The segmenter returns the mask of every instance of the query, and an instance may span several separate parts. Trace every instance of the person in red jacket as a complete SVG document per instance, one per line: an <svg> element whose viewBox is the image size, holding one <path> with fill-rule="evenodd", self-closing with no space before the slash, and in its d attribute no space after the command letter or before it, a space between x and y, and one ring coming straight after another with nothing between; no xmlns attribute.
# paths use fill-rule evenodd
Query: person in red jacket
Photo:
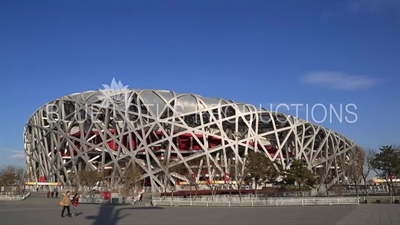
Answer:
<svg viewBox="0 0 400 225"><path fill-rule="evenodd" d="M73 206L73 210L72 217L75 217L77 212L76 211L77 207L79 203L79 194L77 193L73 196L71 205Z"/></svg>

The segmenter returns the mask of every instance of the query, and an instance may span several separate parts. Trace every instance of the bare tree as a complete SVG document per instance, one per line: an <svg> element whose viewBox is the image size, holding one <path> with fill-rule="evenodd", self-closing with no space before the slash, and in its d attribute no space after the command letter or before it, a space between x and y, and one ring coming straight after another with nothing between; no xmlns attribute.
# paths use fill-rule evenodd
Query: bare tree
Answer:
<svg viewBox="0 0 400 225"><path fill-rule="evenodd" d="M160 161L160 165L163 173L162 176L162 177L164 188L163 193L164 191L164 200L167 192L168 183L169 185L171 178L170 160L166 159Z"/></svg>
<svg viewBox="0 0 400 225"><path fill-rule="evenodd" d="M24 169L19 167L13 166L7 166L7 167L0 169L0 186L4 187L5 192L11 192L14 187L17 191L18 195L22 189L21 187L25 186L25 182Z"/></svg>
<svg viewBox="0 0 400 225"><path fill-rule="evenodd" d="M87 170L82 170L78 172L79 180L80 185L83 187L88 189L87 192L93 200L94 194L94 193L93 189L96 185L98 182L103 181L103 177L101 173L99 171L95 170L91 170L85 169Z"/></svg>
<svg viewBox="0 0 400 225"><path fill-rule="evenodd" d="M233 187L237 186L236 187L238 191L240 201L242 201L243 197L242 193L243 187L248 181L252 179L252 171L254 176L256 171L255 168L261 164L257 163L254 165L249 161L258 162L254 159L258 156L260 156L260 160L264 162L269 159L265 155L251 151L252 156L256 156L254 157L247 156L241 158L237 157L233 163L232 158L236 154L232 151L228 150L227 155L228 162L227 165L228 169L227 170L229 173L229 177L226 178L229 183L229 195L231 199L232 191ZM267 161L263 168L269 168L270 164ZM259 183L269 179L261 180L259 179ZM262 176L265 178L268 176Z"/></svg>
<svg viewBox="0 0 400 225"><path fill-rule="evenodd" d="M175 183L172 183L173 178L174 176L172 175L176 174L180 174L180 173L182 170L182 165L177 165L179 166L173 166L169 168L168 182L170 190L171 190L171 197L173 200L174 196L174 192L176 191L176 187L177 188Z"/></svg>
<svg viewBox="0 0 400 225"><path fill-rule="evenodd" d="M336 196L342 196L345 191L345 188L341 186L334 186L336 187L332 187L332 191L334 192Z"/></svg>
<svg viewBox="0 0 400 225"><path fill-rule="evenodd" d="M235 165L236 166L228 165L229 167L230 174L229 181L235 184L238 190L239 198L241 202L242 199L242 193L243 185L245 184L245 180L247 179L248 172L248 168L246 167L247 163L246 164L247 158L245 157L244 156L243 161L238 160Z"/></svg>
<svg viewBox="0 0 400 225"><path fill-rule="evenodd" d="M371 149L365 150L367 149L363 149L364 153L364 163L362 175L362 179L364 184L365 192L366 190L366 195L369 196L368 183L368 179L367 181L369 175L372 170L371 162L372 162L375 152Z"/></svg>
<svg viewBox="0 0 400 225"><path fill-rule="evenodd" d="M171 165L173 161L165 159L161 161L161 167L163 171L162 177L164 188L164 198L165 198L167 191L168 187L169 188L171 192L171 196L173 199L174 193L176 190L176 184L171 182L173 182L173 174L184 174L188 172L186 170L183 164L175 165Z"/></svg>
<svg viewBox="0 0 400 225"><path fill-rule="evenodd" d="M248 170L246 162L249 160L245 157L241 159L236 158L235 161L231 161L234 154L231 150L227 154L228 161L227 162L227 167L226 171L229 172L223 176L227 176L223 179L227 182L228 182L229 192L229 196L231 199L232 195L232 190L236 188L238 191L240 201L242 200L243 194L242 196L243 185L245 185L246 181L248 178ZM211 185L216 186L215 184L211 184Z"/></svg>
<svg viewBox="0 0 400 225"><path fill-rule="evenodd" d="M365 152L360 149L356 149L352 152L352 157L351 155L350 159L345 166L345 174L355 186L356 194L357 197L359 197L359 185L361 180L362 180L364 169L365 156Z"/></svg>
<svg viewBox="0 0 400 225"><path fill-rule="evenodd" d="M206 181L206 184L209 188L211 192L211 200L213 201L216 194L217 188L216 181L214 179L210 179Z"/></svg>
<svg viewBox="0 0 400 225"><path fill-rule="evenodd" d="M213 202L217 189L217 187L215 179L215 173L217 169L218 168L214 165L210 165L209 168L209 169L211 172L207 178L206 181L206 183L209 188L211 192L211 199Z"/></svg>
<svg viewBox="0 0 400 225"><path fill-rule="evenodd" d="M235 173L235 168L233 167L232 166L230 162L227 165L228 169L227 167L228 174L224 175L227 177L223 178L228 182L229 194L229 199L233 198L232 197L233 181L234 180L236 180L231 178L234 178L236 176ZM238 186L237 184L236 186Z"/></svg>
<svg viewBox="0 0 400 225"><path fill-rule="evenodd" d="M199 180L197 177L198 174L201 173L202 169L203 169L203 165L205 162L205 157L201 157L196 159L188 161L189 168L186 168L186 177L189 182L190 193L190 197L192 197L192 187L196 188L195 189L195 198L197 198L198 191L199 187Z"/></svg>
<svg viewBox="0 0 400 225"><path fill-rule="evenodd" d="M320 190L322 186L324 187L327 197L329 197L329 184L333 181L334 177L332 176L331 171L329 167L321 167L323 168L318 168L316 172L317 177L318 189Z"/></svg>
<svg viewBox="0 0 400 225"><path fill-rule="evenodd" d="M77 193L78 192L80 188L80 184L79 175L75 173L71 174L70 175L71 184L73 188L75 193Z"/></svg>
<svg viewBox="0 0 400 225"><path fill-rule="evenodd" d="M135 164L130 164L125 168L124 169L122 175L120 178L120 184L122 185L121 192L124 201L126 197L134 195L138 182L143 173L140 167L139 167Z"/></svg>

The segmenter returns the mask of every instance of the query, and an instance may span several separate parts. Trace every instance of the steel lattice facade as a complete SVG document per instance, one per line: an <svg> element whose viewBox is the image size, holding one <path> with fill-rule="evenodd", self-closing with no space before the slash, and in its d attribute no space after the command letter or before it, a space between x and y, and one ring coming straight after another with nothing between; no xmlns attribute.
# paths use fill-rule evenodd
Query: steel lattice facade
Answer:
<svg viewBox="0 0 400 225"><path fill-rule="evenodd" d="M146 172L142 177L152 188L153 192L164 191L163 177L165 160L172 161L170 165L183 164L190 169L190 162L198 158L206 158L201 165L213 164L216 171L206 171L207 175L212 173L215 179L222 179L229 171L227 162L233 159L241 163L248 151L261 151L280 168L287 169L292 158L304 159L310 169L314 171L320 168L335 176L334 182L344 182L345 172L341 165L351 157L351 152L358 148L354 142L331 130L295 117L244 104L217 98L208 98L193 94L178 94L172 91L154 90L141 90L125 89L112 98L102 99L104 92L98 91L90 91L69 95L50 102L36 111L27 122L24 131L24 139L27 167L31 181L38 181L40 177L46 177L47 181L60 182L64 185L70 185L72 174L86 166L99 170L111 171L109 179L111 185L116 185L125 166L130 163L135 163ZM188 179L187 177L174 173L171 179L175 182ZM205 173L197 173L195 179L200 179Z"/></svg>

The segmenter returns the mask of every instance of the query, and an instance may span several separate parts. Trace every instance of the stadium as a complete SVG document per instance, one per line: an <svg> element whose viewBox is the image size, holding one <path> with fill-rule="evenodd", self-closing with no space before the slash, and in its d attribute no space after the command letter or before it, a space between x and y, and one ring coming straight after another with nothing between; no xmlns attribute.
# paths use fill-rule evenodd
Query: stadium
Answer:
<svg viewBox="0 0 400 225"><path fill-rule="evenodd" d="M181 94L165 90L136 90L124 87L117 90L112 88L107 90L89 91L67 95L43 105L29 118L24 129L24 144L28 174L30 182L49 182L69 186L73 175L84 168L101 171L109 176L105 178L110 186L118 185L119 179L126 166L135 164L143 170L140 180L153 192L161 192L179 184L182 188L192 180L198 181L211 180L216 184L223 185L241 175L244 158L249 151L260 151L273 162L276 168L280 170L288 168L292 159L302 159L313 172L324 171L324 174L334 176L330 184L346 182L344 166L358 146L351 140L333 131L307 121L277 112L257 108L251 105L218 98L210 98L192 94ZM168 178L171 182L164 182L168 168L181 164L189 172L185 174L172 173ZM193 167L203 168L194 174Z"/></svg>

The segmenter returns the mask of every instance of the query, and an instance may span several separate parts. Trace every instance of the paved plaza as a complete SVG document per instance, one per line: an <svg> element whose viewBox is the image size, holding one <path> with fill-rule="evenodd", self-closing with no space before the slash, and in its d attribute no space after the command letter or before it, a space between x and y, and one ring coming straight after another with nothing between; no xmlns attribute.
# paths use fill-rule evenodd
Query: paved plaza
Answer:
<svg viewBox="0 0 400 225"><path fill-rule="evenodd" d="M0 202L0 224L5 225L36 224L47 225L81 224L94 225L122 225L126 224L151 225L204 225L208 224L229 225L263 225L267 224L278 225L299 225L303 224L312 225L400 225L400 205L374 204L355 206L322 206L288 207L235 208L201 207L147 207L143 204L124 206L84 204L79 205L79 215L75 218L60 218L61 207L58 205L60 198L57 199L47 198L43 195L36 194L23 201L4 201Z"/></svg>

